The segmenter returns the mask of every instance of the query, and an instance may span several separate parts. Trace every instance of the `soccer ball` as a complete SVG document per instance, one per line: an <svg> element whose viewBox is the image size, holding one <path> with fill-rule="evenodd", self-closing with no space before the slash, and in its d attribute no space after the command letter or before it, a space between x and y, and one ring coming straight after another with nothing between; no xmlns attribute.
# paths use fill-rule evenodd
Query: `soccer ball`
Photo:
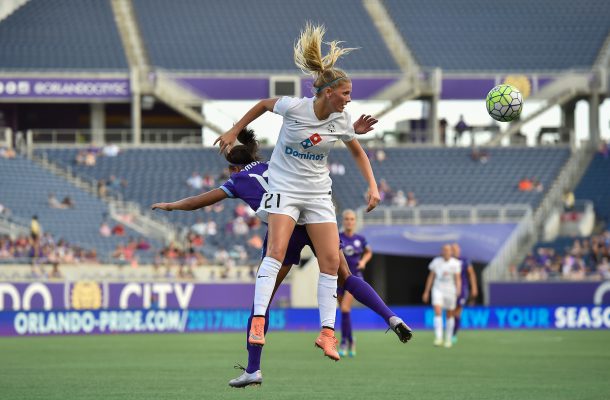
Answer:
<svg viewBox="0 0 610 400"><path fill-rule="evenodd" d="M503 122L508 122L518 118L520 115L522 108L522 96L518 89L508 84L501 84L491 89L486 98L486 105L489 115L495 120Z"/></svg>

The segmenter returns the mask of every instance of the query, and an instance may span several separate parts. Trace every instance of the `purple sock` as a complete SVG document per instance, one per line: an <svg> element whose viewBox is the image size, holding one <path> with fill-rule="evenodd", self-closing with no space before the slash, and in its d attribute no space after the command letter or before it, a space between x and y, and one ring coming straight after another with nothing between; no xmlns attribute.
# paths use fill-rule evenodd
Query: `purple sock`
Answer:
<svg viewBox="0 0 610 400"><path fill-rule="evenodd" d="M397 315L391 311L371 286L367 282L360 278L354 276L350 276L345 280L344 289L350 292L354 297L357 300L372 310L384 319L387 323L391 317Z"/></svg>
<svg viewBox="0 0 610 400"><path fill-rule="evenodd" d="M458 331L460 327L461 317L455 316L454 319L455 322L454 327L453 335L456 336Z"/></svg>
<svg viewBox="0 0 610 400"><path fill-rule="evenodd" d="M247 323L246 340L248 355L248 365L245 372L252 373L260 369L260 364L262 353L262 346L253 346L248 343L248 338L254 312L254 308L252 307L251 313ZM264 333L266 334L268 330L269 324L269 309L268 307L265 316L265 322Z"/></svg>
<svg viewBox="0 0 610 400"><path fill-rule="evenodd" d="M351 344L353 341L352 335L351 312L341 312L341 331L342 329L341 342L343 344Z"/></svg>

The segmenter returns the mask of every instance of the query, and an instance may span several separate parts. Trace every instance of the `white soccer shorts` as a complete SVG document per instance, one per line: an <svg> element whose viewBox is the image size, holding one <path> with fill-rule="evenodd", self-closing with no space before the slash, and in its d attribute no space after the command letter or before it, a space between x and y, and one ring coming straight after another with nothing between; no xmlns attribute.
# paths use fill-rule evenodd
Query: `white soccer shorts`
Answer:
<svg viewBox="0 0 610 400"><path fill-rule="evenodd" d="M336 223L336 219L335 208L330 198L297 198L278 193L266 193L262 199L259 208L256 213L262 221L268 222L268 214L282 214L290 216L299 225L307 224L326 223Z"/></svg>
<svg viewBox="0 0 610 400"><path fill-rule="evenodd" d="M446 293L442 291L432 289L432 306L439 306L444 309L449 310L453 310L456 308L457 298L456 294L452 292Z"/></svg>

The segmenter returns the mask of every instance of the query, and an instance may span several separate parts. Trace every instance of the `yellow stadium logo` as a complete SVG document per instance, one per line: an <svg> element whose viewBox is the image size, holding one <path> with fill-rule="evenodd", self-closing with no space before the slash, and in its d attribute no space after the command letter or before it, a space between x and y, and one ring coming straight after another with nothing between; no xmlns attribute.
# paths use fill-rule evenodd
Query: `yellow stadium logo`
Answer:
<svg viewBox="0 0 610 400"><path fill-rule="evenodd" d="M510 85L518 89L521 93L523 99L527 98L531 93L531 85L530 81L528 77L524 75L509 75L505 77L503 84L504 83Z"/></svg>
<svg viewBox="0 0 610 400"><path fill-rule="evenodd" d="M99 284L95 282L88 282L84 281L75 283L73 286L71 294L71 304L73 309L99 309L102 305L102 290Z"/></svg>

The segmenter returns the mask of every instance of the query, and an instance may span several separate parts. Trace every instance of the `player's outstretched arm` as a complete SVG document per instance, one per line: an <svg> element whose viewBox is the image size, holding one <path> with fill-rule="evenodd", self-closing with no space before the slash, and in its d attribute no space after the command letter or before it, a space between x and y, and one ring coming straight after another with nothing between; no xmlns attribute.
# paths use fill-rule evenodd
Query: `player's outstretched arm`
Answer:
<svg viewBox="0 0 610 400"><path fill-rule="evenodd" d="M182 199L174 202L166 203L156 203L151 206L152 210L158 209L166 211L181 210L186 211L190 211L214 204L227 198L227 194L222 190L217 188L202 194Z"/></svg>
<svg viewBox="0 0 610 400"><path fill-rule="evenodd" d="M261 100L254 106L228 131L215 140L214 144L215 146L218 142L220 154L225 152L229 153L233 146L241 130L266 112L269 111L273 111L275 105L278 100L277 98L271 98L269 99Z"/></svg>
<svg viewBox="0 0 610 400"><path fill-rule="evenodd" d="M459 298L461 294L462 283L461 282L461 275L460 273L456 273L455 275L455 279L456 289L457 298Z"/></svg>
<svg viewBox="0 0 610 400"><path fill-rule="evenodd" d="M345 143L355 161L363 176L367 182L369 187L367 194L368 197L367 212L373 210L379 203L381 199L369 159L358 141L355 139Z"/></svg>

